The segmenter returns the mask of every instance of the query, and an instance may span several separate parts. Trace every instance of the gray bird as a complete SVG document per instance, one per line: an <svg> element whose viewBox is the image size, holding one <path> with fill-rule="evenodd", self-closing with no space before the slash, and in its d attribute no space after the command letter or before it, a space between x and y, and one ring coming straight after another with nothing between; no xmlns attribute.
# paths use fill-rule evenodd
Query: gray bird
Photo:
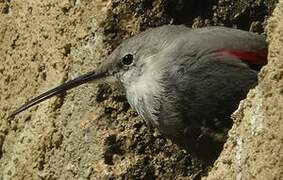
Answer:
<svg viewBox="0 0 283 180"><path fill-rule="evenodd" d="M168 25L147 30L123 42L115 49L106 62L99 68L60 85L32 99L13 112L10 118L30 107L51 97L83 84L111 76L120 81L125 89L128 102L148 124L158 128L163 135L191 152L191 154L207 162L213 162L218 155L225 140L225 136L232 124L230 117L233 111L237 109L239 102L246 97L247 92L257 84L257 74L261 66L267 63L267 44L264 37L253 33L240 30L222 27L210 27L195 29L191 29L181 25Z"/></svg>

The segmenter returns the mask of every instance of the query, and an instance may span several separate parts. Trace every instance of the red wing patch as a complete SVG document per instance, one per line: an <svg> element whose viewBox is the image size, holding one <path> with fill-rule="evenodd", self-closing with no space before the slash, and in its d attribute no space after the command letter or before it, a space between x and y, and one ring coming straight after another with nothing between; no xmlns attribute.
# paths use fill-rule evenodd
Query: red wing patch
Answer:
<svg viewBox="0 0 283 180"><path fill-rule="evenodd" d="M231 56L232 56L236 57L240 59L247 64L252 65L263 65L267 64L267 49L263 49L255 51L247 51L232 49L222 49L217 51Z"/></svg>

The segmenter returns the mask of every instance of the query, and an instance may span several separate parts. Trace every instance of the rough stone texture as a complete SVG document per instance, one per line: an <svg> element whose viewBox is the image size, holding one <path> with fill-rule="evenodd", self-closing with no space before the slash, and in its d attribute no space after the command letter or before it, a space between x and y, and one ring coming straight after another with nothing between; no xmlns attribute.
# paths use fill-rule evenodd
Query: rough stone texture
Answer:
<svg viewBox="0 0 283 180"><path fill-rule="evenodd" d="M181 23L197 27L209 25L226 25L259 32L263 31L266 19L273 9L275 1L263 0L258 1L214 0L194 1L156 0L152 1L146 0L47 0L43 1L35 0L24 1L18 0L0 0L0 133L0 179L143 179L169 179L178 178L199 179L207 170L203 167L188 154L158 134L156 130L147 128L143 122L129 107L122 92L115 86L110 86L102 82L77 88L66 94L51 99L19 115L14 119L7 120L8 113L30 98L75 76L94 69L122 40L147 28L170 23L177 24ZM265 94L255 94L253 98L262 95L262 101L269 100L271 109L275 111L273 97L275 90L276 78L280 78L276 70L266 68L262 74L262 81L270 84L261 87L270 88L274 81L274 88L271 92L271 96ZM231 143L236 136L243 137L234 131L242 123L238 120L231 133ZM241 142L245 142L243 138L236 147L241 150L245 147ZM272 155L264 152L253 153L263 157ZM268 81L268 72L274 73L273 81ZM253 118L252 124L257 132L257 120ZM262 133L254 137L261 142ZM280 47L274 44L274 56L277 47L279 53ZM248 112L253 112L249 106L245 105ZM237 115L238 119L247 112L243 112ZM222 168L221 159L216 167ZM277 26L273 25L268 28L275 30ZM228 143L226 150L233 147ZM215 177L220 173L210 174ZM245 133L243 127L240 133ZM241 154L240 158L245 157Z"/></svg>
<svg viewBox="0 0 283 180"><path fill-rule="evenodd" d="M259 84L255 89L250 92L247 99L241 103L239 110L234 113L235 124L229 134L229 138L222 152L213 169L209 174L208 179L238 179L236 180L245 179L283 179L283 126L282 122L283 118L283 53L282 49L283 47L283 1L281 0L274 12L273 16L269 19L267 28L268 40L270 44L269 51L269 61L268 65L264 67L259 76L260 77Z"/></svg>

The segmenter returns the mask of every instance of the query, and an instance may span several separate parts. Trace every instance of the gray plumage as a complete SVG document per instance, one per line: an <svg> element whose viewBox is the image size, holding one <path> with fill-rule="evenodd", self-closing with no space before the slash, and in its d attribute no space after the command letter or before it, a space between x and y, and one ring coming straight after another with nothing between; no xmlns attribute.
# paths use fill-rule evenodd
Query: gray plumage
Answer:
<svg viewBox="0 0 283 180"><path fill-rule="evenodd" d="M237 56L229 54L227 50L233 50L250 52L266 50L267 46L264 38L256 34L239 30L221 27L212 27L196 29L191 29L184 26L176 26L169 25L150 29L125 41L113 51L108 61L99 69L77 78L45 93L31 100L14 112L12 116L50 97L89 81L108 76L114 76L122 83L125 88L127 98L130 104L147 123L158 128L165 136L189 150L195 155L207 161L211 161L215 159L224 142L223 138L231 126L230 115L237 107L241 99L245 98L248 90L257 84L257 71L252 69L248 64Z"/></svg>

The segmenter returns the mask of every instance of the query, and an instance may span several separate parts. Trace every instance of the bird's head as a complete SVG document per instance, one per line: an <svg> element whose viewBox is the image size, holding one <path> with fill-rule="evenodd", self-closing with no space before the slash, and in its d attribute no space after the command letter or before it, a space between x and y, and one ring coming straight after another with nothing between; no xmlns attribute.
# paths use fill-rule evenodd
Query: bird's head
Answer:
<svg viewBox="0 0 283 180"><path fill-rule="evenodd" d="M126 40L122 43L116 48L105 62L98 68L85 74L64 83L46 92L41 94L34 98L28 101L9 115L12 117L21 112L41 102L54 96L65 92L80 85L98 80L105 79L108 77L115 77L119 81L126 87L132 82L136 81L138 77L142 75L144 71L155 65L159 62L153 57L159 52L166 46L168 37L168 29L161 30L157 28L146 31Z"/></svg>

